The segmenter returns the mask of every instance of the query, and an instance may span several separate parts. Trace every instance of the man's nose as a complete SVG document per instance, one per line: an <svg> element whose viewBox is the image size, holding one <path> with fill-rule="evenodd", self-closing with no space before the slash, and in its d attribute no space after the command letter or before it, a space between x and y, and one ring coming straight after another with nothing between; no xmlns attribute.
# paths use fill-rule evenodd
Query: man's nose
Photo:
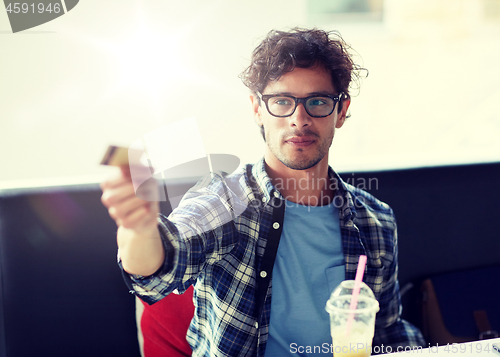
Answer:
<svg viewBox="0 0 500 357"><path fill-rule="evenodd" d="M309 115L305 109L304 105L301 103L299 103L296 108L294 113L291 115L290 124L291 126L295 126L299 128L305 127L310 125L312 121L311 117Z"/></svg>

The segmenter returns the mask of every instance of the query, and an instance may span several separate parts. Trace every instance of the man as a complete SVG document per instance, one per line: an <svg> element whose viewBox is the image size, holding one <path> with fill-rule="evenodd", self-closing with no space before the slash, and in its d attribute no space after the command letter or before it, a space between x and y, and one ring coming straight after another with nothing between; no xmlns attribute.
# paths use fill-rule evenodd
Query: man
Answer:
<svg viewBox="0 0 500 357"><path fill-rule="evenodd" d="M181 293L194 284L195 313L187 335L194 356L283 356L293 354L302 346L321 346L331 343L328 316L324 308L330 293L342 280L354 278L359 255L369 256L364 280L373 290L381 306L377 317L374 345L395 346L421 345L425 343L417 329L400 318L400 298L397 277L397 238L395 221L391 208L367 193L345 183L328 165L329 149L336 131L344 125L350 103L349 85L357 70L340 35L319 30L294 29L289 32L271 31L253 53L251 64L241 77L251 92L253 114L266 143L264 158L255 165L248 165L239 172L228 175L214 173L187 194L177 209L167 218L158 214L158 204L142 201L136 197L126 169L121 176L103 183L103 202L117 223L120 264L126 273L127 283L140 298L151 304L174 291Z"/></svg>

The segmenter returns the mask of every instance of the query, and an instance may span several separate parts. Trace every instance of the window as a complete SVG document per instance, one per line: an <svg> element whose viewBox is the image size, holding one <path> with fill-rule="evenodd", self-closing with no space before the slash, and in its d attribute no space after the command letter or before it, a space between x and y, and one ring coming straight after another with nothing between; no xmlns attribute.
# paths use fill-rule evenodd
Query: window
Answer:
<svg viewBox="0 0 500 357"><path fill-rule="evenodd" d="M325 24L343 22L378 22L382 21L383 15L383 0L340 0L336 1L326 0L307 0L307 12L308 22L312 24Z"/></svg>

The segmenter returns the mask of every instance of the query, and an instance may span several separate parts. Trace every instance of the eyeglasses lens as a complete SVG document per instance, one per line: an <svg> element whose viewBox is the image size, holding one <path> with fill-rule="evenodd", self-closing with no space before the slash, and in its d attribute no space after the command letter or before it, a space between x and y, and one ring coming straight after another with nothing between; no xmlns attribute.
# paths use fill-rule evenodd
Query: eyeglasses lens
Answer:
<svg viewBox="0 0 500 357"><path fill-rule="evenodd" d="M327 116L331 114L333 110L335 105L335 101L328 97L309 97L305 102L305 107L308 114L314 117L320 117ZM291 97L281 96L277 97L272 97L268 99L268 108L271 114L279 116L286 116L291 115L294 111L296 107L295 99Z"/></svg>

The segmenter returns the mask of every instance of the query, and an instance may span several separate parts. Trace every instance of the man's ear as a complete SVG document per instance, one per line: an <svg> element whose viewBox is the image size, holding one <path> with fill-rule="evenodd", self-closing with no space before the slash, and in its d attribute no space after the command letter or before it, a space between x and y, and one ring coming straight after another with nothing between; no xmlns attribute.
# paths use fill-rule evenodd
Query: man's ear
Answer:
<svg viewBox="0 0 500 357"><path fill-rule="evenodd" d="M260 99L253 92L250 96L251 104L252 106L252 110L254 117L255 122L260 126L264 125L263 124L261 116L261 112Z"/></svg>
<svg viewBox="0 0 500 357"><path fill-rule="evenodd" d="M339 114L338 113L337 121L335 125L336 128L338 129L342 127L345 122L345 121L347 114L348 109L350 104L350 99L346 99L342 101L342 108Z"/></svg>

